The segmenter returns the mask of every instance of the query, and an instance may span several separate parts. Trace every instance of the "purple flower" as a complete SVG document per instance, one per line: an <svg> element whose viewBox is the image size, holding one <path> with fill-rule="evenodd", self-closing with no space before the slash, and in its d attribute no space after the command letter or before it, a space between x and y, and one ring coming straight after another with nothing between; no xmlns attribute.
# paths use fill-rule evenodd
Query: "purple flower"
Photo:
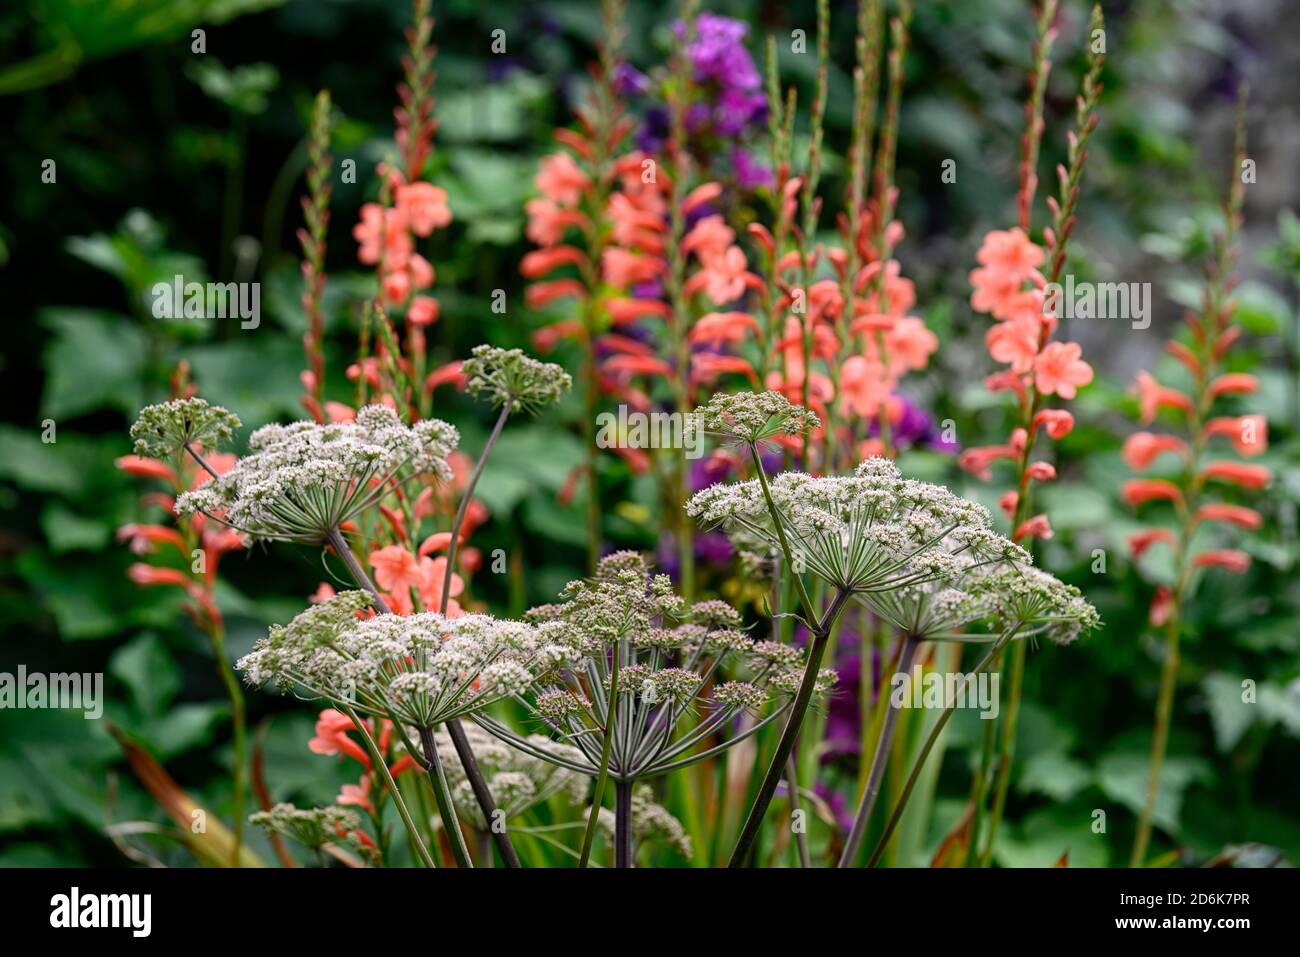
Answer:
<svg viewBox="0 0 1300 957"><path fill-rule="evenodd" d="M761 186L767 186L772 185L773 181L771 170L754 160L752 156L745 150L738 147L732 150L730 158L737 184L743 189L751 190Z"/></svg>
<svg viewBox="0 0 1300 957"><path fill-rule="evenodd" d="M761 85L761 79L753 60L744 44L749 28L743 21L703 12L696 20L694 38L688 45L686 52L692 64L696 81L701 83L713 81L723 88L756 89ZM687 32L686 24L679 20L674 25L674 33L680 39L685 39Z"/></svg>
<svg viewBox="0 0 1300 957"><path fill-rule="evenodd" d="M613 84L616 94L626 97L645 95L650 89L650 80L646 75L630 64L623 62L616 67L613 79Z"/></svg>

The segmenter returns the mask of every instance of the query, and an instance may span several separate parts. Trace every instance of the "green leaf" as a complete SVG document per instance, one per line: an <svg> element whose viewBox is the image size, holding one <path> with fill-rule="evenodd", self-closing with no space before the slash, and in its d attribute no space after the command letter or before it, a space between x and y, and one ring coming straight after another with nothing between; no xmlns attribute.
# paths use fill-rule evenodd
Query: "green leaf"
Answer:
<svg viewBox="0 0 1300 957"><path fill-rule="evenodd" d="M114 313L87 309L60 307L43 311L40 322L54 334L42 357L47 376L41 404L41 415L58 421L103 408L114 408L131 417L142 404L147 337L131 320Z"/></svg>
<svg viewBox="0 0 1300 957"><path fill-rule="evenodd" d="M1171 755L1165 759L1153 815L1154 823L1163 829L1177 833L1184 795L1189 786L1198 782L1208 782L1212 777L1208 763L1200 758ZM1149 775L1149 755L1142 753L1118 753L1103 757L1098 769L1098 778L1104 794L1137 815L1144 805Z"/></svg>
<svg viewBox="0 0 1300 957"><path fill-rule="evenodd" d="M1202 684L1215 735L1216 746L1221 753L1229 752L1235 747L1250 726L1260 715L1259 706L1253 703L1249 704L1243 701L1243 691L1241 678L1220 672L1207 675Z"/></svg>
<svg viewBox="0 0 1300 957"><path fill-rule="evenodd" d="M506 515L534 488L553 493L562 487L574 469L584 462L582 443L569 433L545 426L531 425L506 430L499 438L475 493L494 514Z"/></svg>
<svg viewBox="0 0 1300 957"><path fill-rule="evenodd" d="M1086 766L1061 752L1045 751L1026 759L1018 784L1019 790L1025 793L1039 793L1059 802L1068 801L1092 783L1092 774Z"/></svg>
<svg viewBox="0 0 1300 957"><path fill-rule="evenodd" d="M181 686L181 679L175 660L156 633L144 632L129 643L116 650L109 661L109 672L127 686L139 711L146 716L156 716L165 709Z"/></svg>
<svg viewBox="0 0 1300 957"><path fill-rule="evenodd" d="M109 541L112 535L112 529L108 523L97 519L87 518L77 514L59 502L50 502L42 511L41 526L51 550L57 553L80 550L93 551L101 550Z"/></svg>

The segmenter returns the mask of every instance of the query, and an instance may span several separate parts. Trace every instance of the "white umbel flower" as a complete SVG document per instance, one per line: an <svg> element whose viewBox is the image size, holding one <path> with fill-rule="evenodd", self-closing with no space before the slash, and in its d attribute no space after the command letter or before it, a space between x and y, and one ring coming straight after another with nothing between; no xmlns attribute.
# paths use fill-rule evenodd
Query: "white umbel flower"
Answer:
<svg viewBox="0 0 1300 957"><path fill-rule="evenodd" d="M303 420L289 425L268 425L252 433L249 450L229 471L196 490L183 493L175 502L178 515L200 512L217 517L233 527L259 539L320 543L340 525L377 503L394 488L422 473L442 482L450 481L451 470L445 459L460 439L455 427L439 420L424 420L408 427L387 406L371 405L360 409L354 422L322 424Z"/></svg>

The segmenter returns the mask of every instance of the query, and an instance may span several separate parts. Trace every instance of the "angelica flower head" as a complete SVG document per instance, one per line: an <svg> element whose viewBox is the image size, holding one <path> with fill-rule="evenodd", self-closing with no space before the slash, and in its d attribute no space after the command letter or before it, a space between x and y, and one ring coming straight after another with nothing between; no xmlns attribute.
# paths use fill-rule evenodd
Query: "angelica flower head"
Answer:
<svg viewBox="0 0 1300 957"><path fill-rule="evenodd" d="M461 372L466 381L466 391L473 395L486 395L494 406L509 406L511 413L523 410L535 413L558 402L572 387L572 378L561 366L533 359L519 349L505 349L484 344L474 347L471 358L462 363Z"/></svg>
<svg viewBox="0 0 1300 957"><path fill-rule="evenodd" d="M466 724L464 730L476 760L486 779L497 806L508 820L516 817L558 795L573 805L581 804L586 797L589 782L586 776L520 750L492 736L473 724ZM435 741L440 755L445 756L443 766L459 816L481 830L488 827L463 766L447 731L435 732ZM572 760L581 760L583 754L572 746L550 740L543 735L533 734L526 739L535 749Z"/></svg>
<svg viewBox="0 0 1300 957"><path fill-rule="evenodd" d="M1101 625L1100 614L1083 596L1077 587L1064 583L1049 573L1037 568L1001 566L987 566L972 572L973 588L987 605L988 614L993 628L1002 630L1019 625L1023 629L1016 637L1029 637L1042 634L1055 643L1063 645L1071 643L1081 635L1094 630Z"/></svg>
<svg viewBox="0 0 1300 957"><path fill-rule="evenodd" d="M643 780L688 765L734 745L783 714L797 685L804 652L788 645L755 642L740 629L740 613L722 601L709 600L690 605L673 591L672 583L635 552L617 552L602 560L593 578L569 584L560 602L531 610L528 618L543 636L572 649L581 659L578 666L560 666L537 681L526 704L533 719L579 751L576 759L549 755L486 714L474 718L480 725L522 751L593 776L603 763L602 746L606 730L613 728L608 773L617 781ZM745 711L756 719L740 724L732 720ZM695 747L707 739L710 748Z"/></svg>
<svg viewBox="0 0 1300 957"><path fill-rule="evenodd" d="M748 445L754 445L779 435L797 435L820 427L820 420L816 414L792 402L782 394L773 390L760 393L716 393L710 401L696 410L707 431Z"/></svg>
<svg viewBox="0 0 1300 957"><path fill-rule="evenodd" d="M130 430L135 454L160 459L166 459L176 455L187 446L215 449L223 442L231 439L233 432L242 426L240 419L223 407L210 405L201 398L185 398L148 406L142 409Z"/></svg>
<svg viewBox="0 0 1300 957"><path fill-rule="evenodd" d="M429 612L406 616L385 614L359 619L356 614L371 605L369 595L350 590L307 609L286 626L275 626L236 665L251 685L269 682L304 697L319 698L366 715L397 720L418 727L427 727L476 712L505 697L523 694L538 679L575 660L575 649L549 641L532 625L475 614L452 618Z"/></svg>
<svg viewBox="0 0 1300 957"><path fill-rule="evenodd" d="M989 511L936 485L904 479L891 461L875 457L861 463L850 476L814 476L799 472L784 472L770 479L766 494L760 480L710 486L693 495L685 509L705 525L725 527L741 551L769 556L781 549L784 536L796 573L810 572L834 587L853 593L877 592L952 577L968 564L996 561L1028 565L1029 554L993 530Z"/></svg>
<svg viewBox="0 0 1300 957"><path fill-rule="evenodd" d="M395 487L422 473L449 482L452 472L445 459L460 439L456 428L439 420L423 420L407 427L393 410L381 404L363 407L352 422L322 424L308 421L262 427L250 436L249 451L230 470L200 488L178 496L176 513L219 515L228 524L256 538L318 544L342 524L378 502Z"/></svg>
<svg viewBox="0 0 1300 957"><path fill-rule="evenodd" d="M328 844L357 844L356 835L361 824L359 814L347 808L336 806L301 809L287 803L278 803L268 811L259 811L248 816L249 823L273 833L278 833L314 850Z"/></svg>

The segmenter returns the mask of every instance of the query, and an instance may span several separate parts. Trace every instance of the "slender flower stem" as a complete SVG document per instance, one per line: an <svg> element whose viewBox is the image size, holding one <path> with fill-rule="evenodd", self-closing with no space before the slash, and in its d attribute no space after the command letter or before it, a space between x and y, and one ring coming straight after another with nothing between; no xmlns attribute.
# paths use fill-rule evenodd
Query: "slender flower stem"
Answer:
<svg viewBox="0 0 1300 957"><path fill-rule="evenodd" d="M438 613L445 615L449 600L455 560L459 542L458 541L476 485L483 471L488 458L510 414L510 402L505 402L467 484L452 525Z"/></svg>
<svg viewBox="0 0 1300 957"><path fill-rule="evenodd" d="M874 867L886 849L897 827L907 803L928 758L940 735L955 711L956 705L970 680L964 675L953 697L953 703L946 707L923 745L886 826L866 866ZM1018 626L1002 635L970 674L978 675L999 655L1003 647L1015 634Z"/></svg>
<svg viewBox="0 0 1300 957"><path fill-rule="evenodd" d="M453 856L459 868L472 869L473 865L455 810L451 795L437 750L432 728L422 727L418 729L429 778L442 821L450 842Z"/></svg>
<svg viewBox="0 0 1300 957"><path fill-rule="evenodd" d="M979 860L979 866L986 867L991 859L996 838L1009 790L1010 774L1015 752L1015 744L1026 663L1026 643L1022 642L1012 649L1009 669L1011 681L1008 691L1007 712L1002 729L993 804L989 818L988 837Z"/></svg>
<svg viewBox="0 0 1300 957"><path fill-rule="evenodd" d="M858 808L851 831L837 866L843 868L852 866L857 856L878 795L887 757L891 749L899 708L889 705L886 710L884 720L873 757L865 791ZM922 642L909 632L903 636L896 672L899 675L908 675Z"/></svg>
<svg viewBox="0 0 1300 957"><path fill-rule="evenodd" d="M430 868L436 867L436 863L429 852L380 751L364 722L351 707L343 707L343 711L351 720L360 733L371 759L373 765L381 774L411 839L412 845L424 866Z"/></svg>
<svg viewBox="0 0 1300 957"><path fill-rule="evenodd" d="M786 769L786 785L789 793L792 814L796 819L802 815L798 783L798 769L793 752L787 760ZM798 855L799 866L806 869L812 867L811 859L807 841L806 830L803 826L795 827L795 838Z"/></svg>
<svg viewBox="0 0 1300 957"><path fill-rule="evenodd" d="M613 652L610 685L605 712L605 726L603 730L602 756L594 791L591 808L585 832L579 860L579 868L587 868L594 839L599 812L602 804L612 750L615 716L617 701L620 650L616 642Z"/></svg>
<svg viewBox="0 0 1300 957"><path fill-rule="evenodd" d="M478 765L467 737L458 719L446 722L447 729L493 839L508 868L521 868L520 861L505 829L497 827L497 807L485 777ZM448 546L447 560L438 612L445 615L449 603L453 571L460 535L475 488L490 454L510 414L510 402L505 402L467 484L451 529L451 536Z"/></svg>
<svg viewBox="0 0 1300 957"><path fill-rule="evenodd" d="M832 627L852 594L847 589L839 589L822 619L813 630L808 653L808 659L800 686L789 712L776 749L727 866L734 868L745 866L751 852L766 813L793 749L811 700Z"/></svg>
<svg viewBox="0 0 1300 957"><path fill-rule="evenodd" d="M226 652L224 630L221 626L214 626L210 636L218 670L231 703L234 757L234 764L232 780L233 800L233 847L232 854L233 866L239 866L242 843L245 791L245 770L247 759L245 698Z"/></svg>
<svg viewBox="0 0 1300 957"><path fill-rule="evenodd" d="M615 868L633 868L632 855L632 833L633 829L632 814L632 782L620 780L615 783L616 800L615 817Z"/></svg>
<svg viewBox="0 0 1300 957"><path fill-rule="evenodd" d="M1130 867L1141 867L1145 865L1146 855L1152 831L1152 822L1168 741L1176 680L1180 660L1179 645L1181 626L1179 613L1171 613L1167 626L1164 661L1157 704L1147 786L1130 861Z"/></svg>

